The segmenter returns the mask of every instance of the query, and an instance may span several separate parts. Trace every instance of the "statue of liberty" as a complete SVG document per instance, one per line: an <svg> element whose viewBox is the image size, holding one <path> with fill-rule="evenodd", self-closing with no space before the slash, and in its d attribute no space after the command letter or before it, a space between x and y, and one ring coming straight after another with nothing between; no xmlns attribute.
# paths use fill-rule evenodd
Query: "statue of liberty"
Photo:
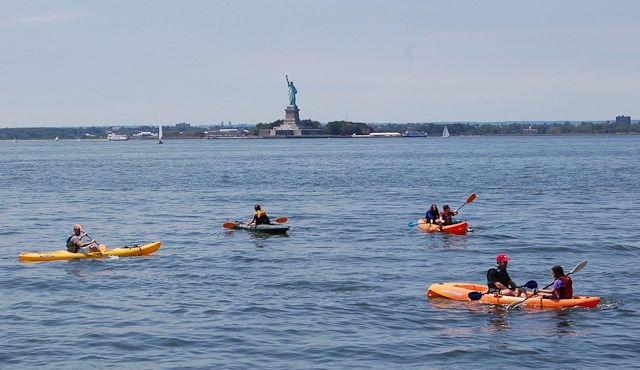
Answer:
<svg viewBox="0 0 640 370"><path fill-rule="evenodd" d="M297 91L293 83L288 80L288 75L285 75L286 78L288 86L289 103L289 107L290 106L296 107L296 100L295 96L297 93Z"/></svg>

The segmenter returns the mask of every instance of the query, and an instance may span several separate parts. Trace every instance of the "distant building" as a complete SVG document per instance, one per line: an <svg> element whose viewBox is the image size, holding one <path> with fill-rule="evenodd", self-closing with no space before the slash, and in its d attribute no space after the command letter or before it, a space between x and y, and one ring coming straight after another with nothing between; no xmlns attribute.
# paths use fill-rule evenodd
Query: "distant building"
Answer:
<svg viewBox="0 0 640 370"><path fill-rule="evenodd" d="M191 125L186 123L178 123L180 124L176 124L176 129L179 131L187 131L191 129Z"/></svg>
<svg viewBox="0 0 640 370"><path fill-rule="evenodd" d="M249 134L249 131L245 130L242 130L234 128L228 128L226 129L220 129L208 131L206 134L208 139L225 138L235 138L244 136Z"/></svg>
<svg viewBox="0 0 640 370"><path fill-rule="evenodd" d="M523 129L523 134L528 135L534 135L538 133L538 129L534 128L531 127L533 126L529 126L528 128Z"/></svg>
<svg viewBox="0 0 640 370"><path fill-rule="evenodd" d="M616 124L631 124L631 119L629 116L625 116L624 115L620 116L617 116L616 119Z"/></svg>

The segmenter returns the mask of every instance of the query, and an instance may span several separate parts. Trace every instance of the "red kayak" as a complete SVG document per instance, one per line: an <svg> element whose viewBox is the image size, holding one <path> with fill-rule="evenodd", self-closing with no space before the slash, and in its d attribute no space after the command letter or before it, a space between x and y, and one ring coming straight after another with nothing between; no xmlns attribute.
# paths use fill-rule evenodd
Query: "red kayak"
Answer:
<svg viewBox="0 0 640 370"><path fill-rule="evenodd" d="M468 224L466 221L455 223L451 225L445 225L440 229L438 224L430 224L427 220L423 218L418 221L418 226L419 228L428 232L442 232L454 234L465 234L468 229Z"/></svg>

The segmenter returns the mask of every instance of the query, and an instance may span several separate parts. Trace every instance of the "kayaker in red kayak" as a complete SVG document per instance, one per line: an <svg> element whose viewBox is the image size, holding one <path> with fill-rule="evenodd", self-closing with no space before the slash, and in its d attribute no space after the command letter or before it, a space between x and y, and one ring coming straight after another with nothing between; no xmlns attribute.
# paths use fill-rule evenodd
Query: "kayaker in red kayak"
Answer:
<svg viewBox="0 0 640 370"><path fill-rule="evenodd" d="M459 213L456 211L451 211L449 205L444 205L443 207L443 211L440 212L439 217L439 230L442 230L442 227L446 225L452 225L453 223L453 216L457 215Z"/></svg>
<svg viewBox="0 0 640 370"><path fill-rule="evenodd" d="M80 224L76 224L73 230L73 234L67 238L67 251L74 253L80 253L97 252L100 250L96 247L92 247L92 244L94 244L94 240L85 243L81 240L88 235L86 232L82 232L82 228Z"/></svg>
<svg viewBox="0 0 640 370"><path fill-rule="evenodd" d="M490 268L487 273L487 284L489 289L488 293L497 293L501 295L518 296L526 297L526 289L518 287L516 283L511 279L507 271L507 265L509 260L510 260L506 254L499 254L496 258L496 268Z"/></svg>
<svg viewBox="0 0 640 370"><path fill-rule="evenodd" d="M545 295L544 298L557 299L570 299L573 297L572 282L571 278L565 274L561 266L557 265L551 268L551 273L554 279L553 285L549 295Z"/></svg>

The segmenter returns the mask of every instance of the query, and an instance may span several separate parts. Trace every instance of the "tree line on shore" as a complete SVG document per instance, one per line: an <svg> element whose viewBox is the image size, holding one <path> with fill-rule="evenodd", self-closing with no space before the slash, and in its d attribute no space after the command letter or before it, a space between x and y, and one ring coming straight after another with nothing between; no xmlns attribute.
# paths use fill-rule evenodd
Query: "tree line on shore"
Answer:
<svg viewBox="0 0 640 370"><path fill-rule="evenodd" d="M360 122L336 121L325 124L311 120L302 120L299 126L304 128L321 129L324 136L338 136L365 135L376 132L398 132L402 133L406 131L423 132L430 136L440 136L445 126L452 136L518 135L573 135L596 134L640 134L640 123L626 124L585 122L578 124L566 122L562 123L545 123L541 124L521 123L500 124L480 123L404 123L370 124ZM19 128L0 128L0 140L52 140L57 137L61 140L78 139L106 139L108 133L113 132L131 136L140 132L157 132L157 126L124 126L118 127L41 127ZM172 126L163 126L163 135L164 139L191 138L207 138L207 133L228 127L220 126L198 127L193 126L189 130L181 131ZM242 131L243 136L258 136L261 130L267 130L282 124L284 120L279 120L269 123L260 123L252 127L245 127Z"/></svg>

